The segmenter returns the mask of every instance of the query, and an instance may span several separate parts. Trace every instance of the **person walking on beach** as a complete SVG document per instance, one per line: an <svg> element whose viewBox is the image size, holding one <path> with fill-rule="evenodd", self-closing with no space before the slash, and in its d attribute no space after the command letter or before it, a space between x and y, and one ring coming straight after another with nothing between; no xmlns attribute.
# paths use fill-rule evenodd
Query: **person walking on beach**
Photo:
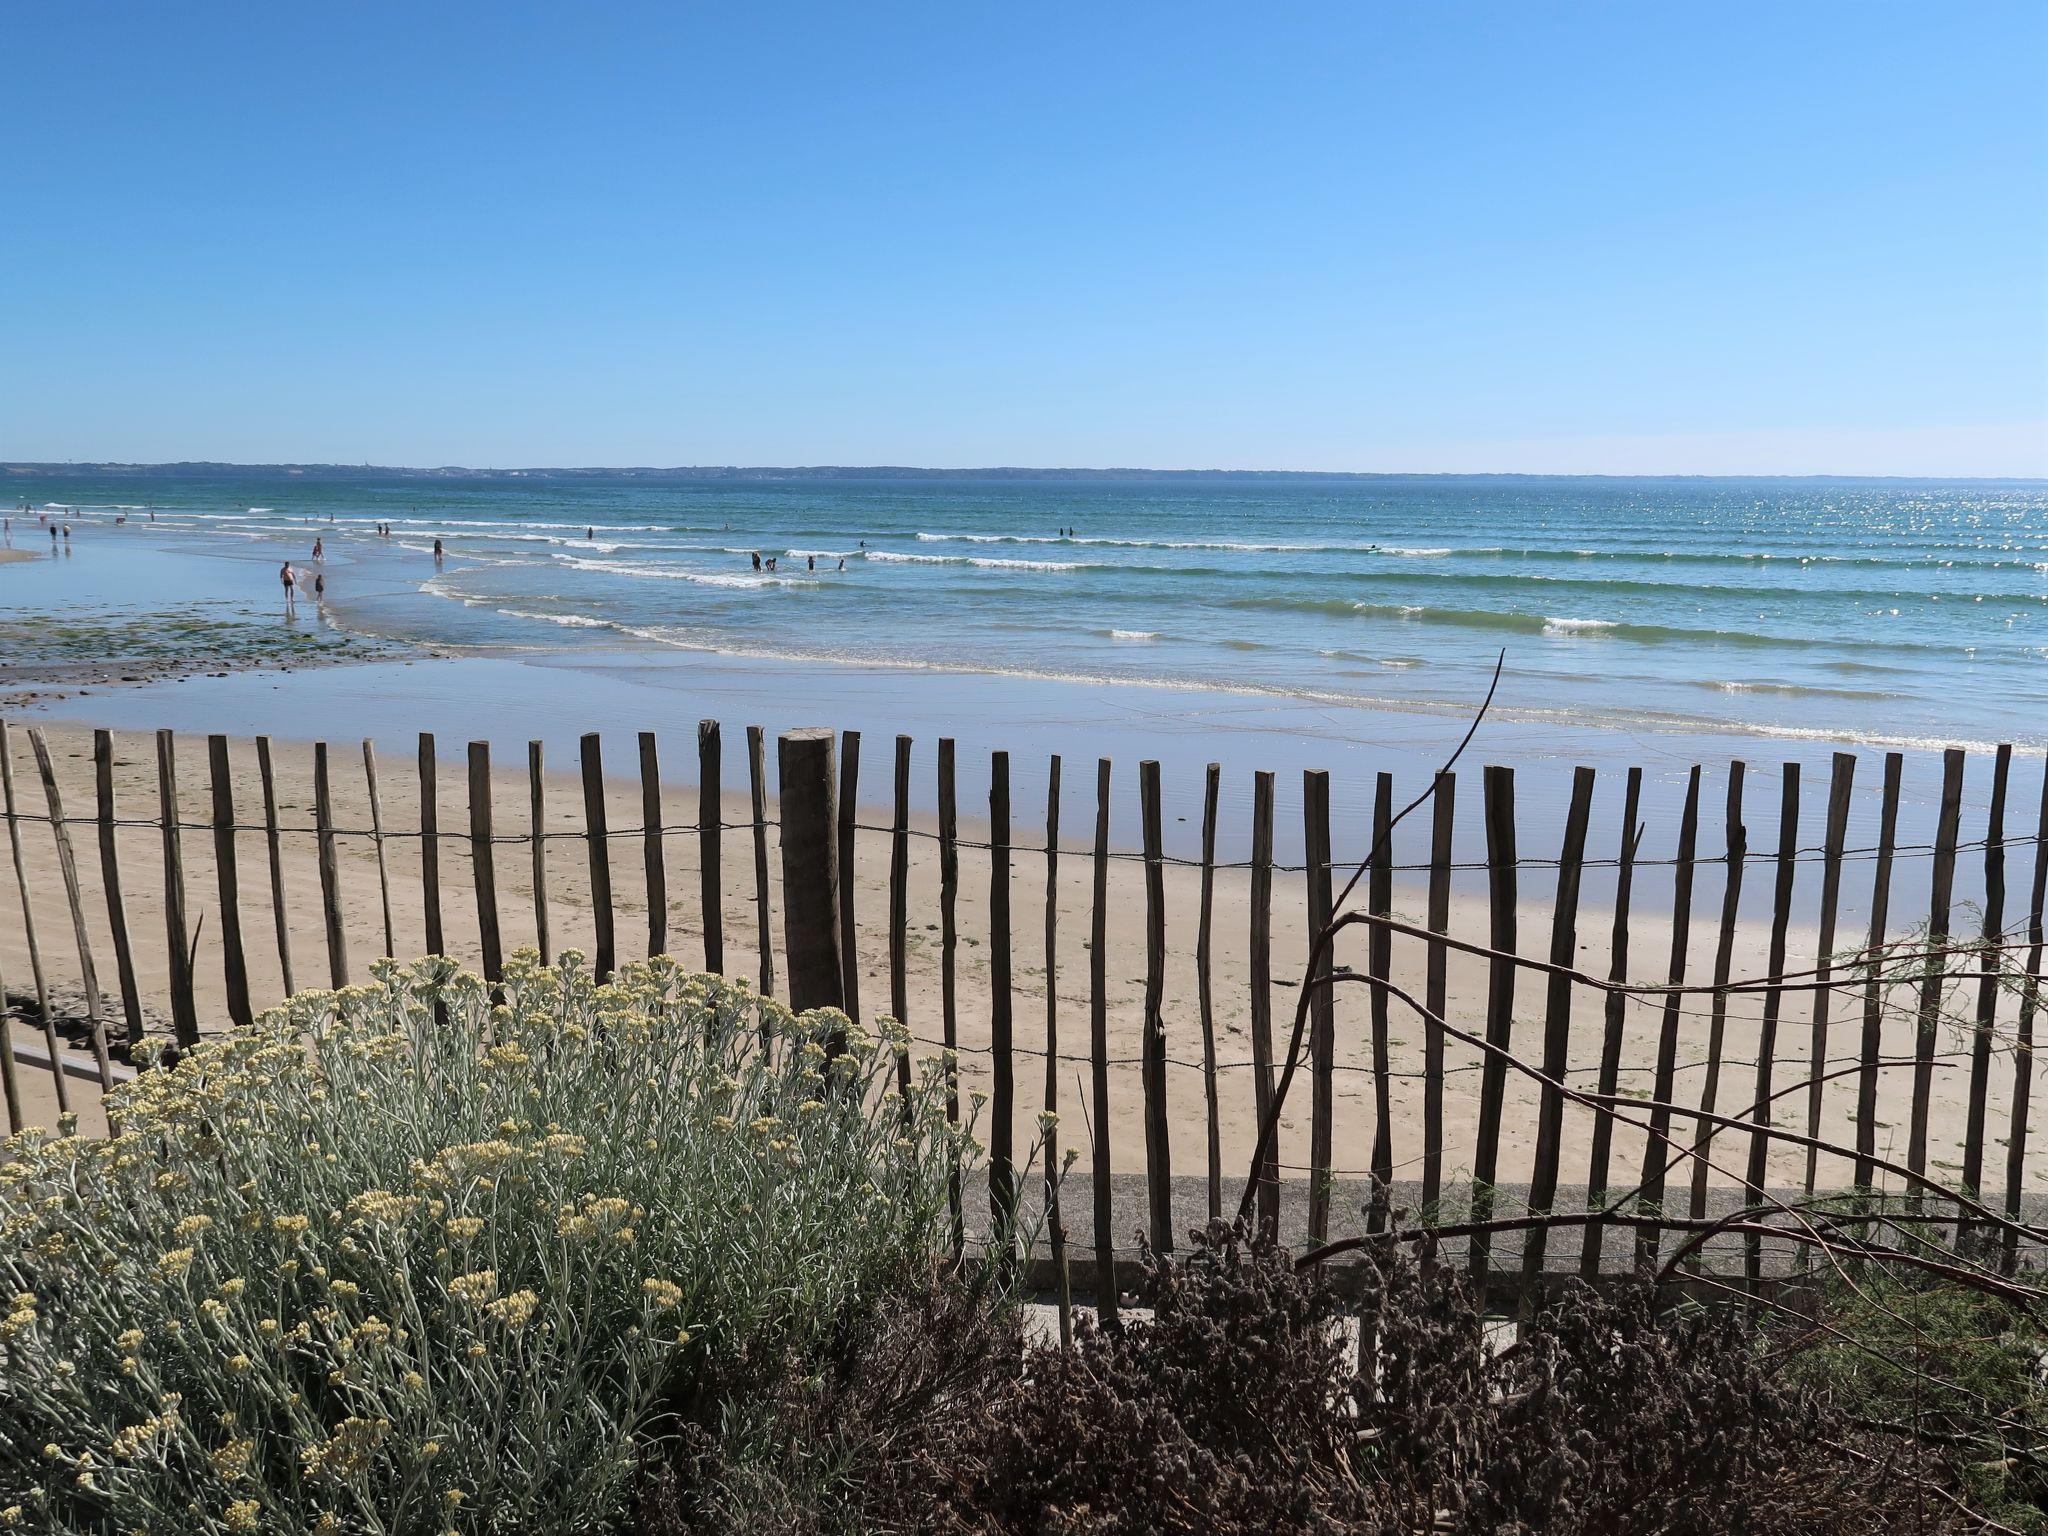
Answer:
<svg viewBox="0 0 2048 1536"><path fill-rule="evenodd" d="M284 591L287 614L295 612L296 588L296 575L288 560L281 566L280 578Z"/></svg>
<svg viewBox="0 0 2048 1536"><path fill-rule="evenodd" d="M314 562L322 562L324 558L324 546L322 538L316 537L312 547L311 558Z"/></svg>

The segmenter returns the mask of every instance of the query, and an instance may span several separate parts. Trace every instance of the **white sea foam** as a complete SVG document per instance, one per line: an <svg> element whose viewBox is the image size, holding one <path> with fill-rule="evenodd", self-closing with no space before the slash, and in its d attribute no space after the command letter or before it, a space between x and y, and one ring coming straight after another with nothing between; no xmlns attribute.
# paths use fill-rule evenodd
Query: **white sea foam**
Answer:
<svg viewBox="0 0 2048 1536"><path fill-rule="evenodd" d="M1556 617L1546 617L1543 626L1545 634L1568 635L1594 633L1619 628L1619 621L1600 619Z"/></svg>
<svg viewBox="0 0 2048 1536"><path fill-rule="evenodd" d="M1160 638L1159 632L1138 630L1113 629L1108 632L1111 639L1121 641L1153 641Z"/></svg>

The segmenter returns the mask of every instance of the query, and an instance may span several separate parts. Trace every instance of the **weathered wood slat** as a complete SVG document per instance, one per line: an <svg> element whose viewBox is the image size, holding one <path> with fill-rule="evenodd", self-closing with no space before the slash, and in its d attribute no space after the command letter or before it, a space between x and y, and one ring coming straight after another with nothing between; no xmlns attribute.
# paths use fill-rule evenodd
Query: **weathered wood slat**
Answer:
<svg viewBox="0 0 2048 1536"><path fill-rule="evenodd" d="M1489 1045L1481 1069L1481 1098L1476 1132L1471 1216L1476 1223L1493 1219L1506 1068L1502 1053L1511 1050L1516 970L1512 957L1517 948L1517 864L1513 769L1498 765L1486 765L1483 776L1483 805L1489 889L1489 943L1498 955L1489 961L1486 1039ZM1490 1237L1483 1231L1474 1235L1468 1249L1469 1266L1482 1307L1491 1255Z"/></svg>
<svg viewBox="0 0 2048 1536"><path fill-rule="evenodd" d="M1370 1158L1373 1186L1368 1205L1368 1230L1384 1231L1390 1217L1393 1168L1390 1013L1388 994L1382 985L1370 989L1369 1012L1375 1119ZM1368 882L1368 913L1385 919L1392 916L1393 864L1392 842L1393 782L1391 773L1381 772L1376 776ZM1368 976L1383 983L1391 979L1392 934L1383 924L1371 924L1368 940Z"/></svg>
<svg viewBox="0 0 2048 1536"><path fill-rule="evenodd" d="M1448 947L1439 940L1430 941L1426 955L1424 1049L1422 1202L1425 1213L1435 1213L1441 1199L1445 1150L1444 1101L1445 1034L1441 1021L1447 1016ZM1433 780L1431 853L1425 922L1434 935L1449 932L1456 791L1455 773L1440 770Z"/></svg>
<svg viewBox="0 0 2048 1536"><path fill-rule="evenodd" d="M503 978L503 955L499 908L495 877L493 791L489 742L479 740L468 743L468 807L473 886L478 920L484 980L494 985Z"/></svg>
<svg viewBox="0 0 2048 1536"><path fill-rule="evenodd" d="M1334 1067L1334 1000L1330 976L1334 961L1329 946L1323 946L1317 959L1317 941L1332 919L1332 883L1328 772L1307 769L1303 782L1304 850L1309 957L1315 963L1304 970L1303 985L1312 989L1309 1017L1311 1096L1308 1239L1319 1244L1328 1236L1330 1177L1333 1161Z"/></svg>
<svg viewBox="0 0 2048 1536"><path fill-rule="evenodd" d="M1541 1087L1528 1204L1532 1214L1551 1212L1558 1182L1563 1126L1563 1084L1570 1070L1569 1046L1573 984L1569 976L1553 971L1546 982L1542 1070L1547 1080ZM1552 906L1552 926L1549 958L1552 966L1571 967L1577 964L1577 923L1585 848L1596 776L1592 767L1575 768ZM1530 1229L1524 1244L1522 1270L1525 1304L1536 1295L1536 1280L1543 1270L1547 1246L1547 1230L1540 1226Z"/></svg>
<svg viewBox="0 0 2048 1536"><path fill-rule="evenodd" d="M1007 752L998 751L991 754L989 803L990 817L990 859L989 930L991 1081L989 1157L991 1215L996 1232L1005 1234L1013 1224L1018 1195L1014 1166L1014 1088L1011 929L1011 838L1009 760Z"/></svg>
<svg viewBox="0 0 2048 1536"><path fill-rule="evenodd" d="M128 1047L133 1051L143 1046L146 1034L128 924L117 837L118 820L113 779L114 750L111 732L103 728L94 730L94 751L97 827L103 890L114 951Z"/></svg>
<svg viewBox="0 0 2048 1536"><path fill-rule="evenodd" d="M585 837L595 938L594 975L599 982L608 981L616 969L617 955L610 866L608 821L600 734L593 732L582 735L579 745L585 817ZM765 953L768 947L764 918L763 944Z"/></svg>
<svg viewBox="0 0 2048 1536"><path fill-rule="evenodd" d="M1062 1348L1071 1348L1073 1340L1072 1290L1061 1204L1062 1167L1058 1131L1060 1108L1058 1073L1060 1064L1058 1016L1058 864L1060 821L1061 757L1054 753L1049 760L1046 826L1046 894L1044 928L1045 1014L1044 1128L1042 1153L1047 1230L1055 1277L1056 1298Z"/></svg>
<svg viewBox="0 0 2048 1536"><path fill-rule="evenodd" d="M1856 761L1854 754L1839 751L1833 758L1823 852L1823 879L1816 939L1816 981L1821 983L1813 993L1807 1110L1807 1136L1819 1138L1828 1066L1828 1037L1833 991L1832 981L1843 861ZM1803 1189L1810 1196L1816 1189L1818 1147L1807 1148Z"/></svg>
<svg viewBox="0 0 2048 1536"><path fill-rule="evenodd" d="M327 742L316 742L314 749L314 782L317 855L331 987L338 989L350 984L346 936L341 899L337 848L333 814Z"/></svg>
<svg viewBox="0 0 2048 1536"><path fill-rule="evenodd" d="M387 958L395 956L395 939L387 853L373 741L365 737L362 745L368 802L378 874L384 943L383 953Z"/></svg>
<svg viewBox="0 0 2048 1536"><path fill-rule="evenodd" d="M1939 1032L1941 999L1948 968L1946 958L1929 958L1924 968L1919 997L1909 1134L1906 1161L1910 1172L1924 1173L1926 1166L1934 1064ZM1947 948L1951 930L1953 888L1966 754L1953 748L1944 753L1943 783L1937 820L1926 949L1934 956Z"/></svg>
<svg viewBox="0 0 2048 1536"><path fill-rule="evenodd" d="M62 805L61 794L47 742L41 730L32 726L27 733L42 782L76 943L88 1017L93 1057L102 1091L111 1091L114 1084L103 1017L101 996L89 935L75 853Z"/></svg>
<svg viewBox="0 0 2048 1536"><path fill-rule="evenodd" d="M213 836L226 999L230 1021L235 1027L245 1028L253 1021L239 903L239 882L235 851L235 816L232 773L227 737L218 733L208 737Z"/></svg>
<svg viewBox="0 0 2048 1536"><path fill-rule="evenodd" d="M546 790L543 742L537 739L528 742L529 808L531 875L537 951L543 965L551 963L552 955L548 893Z"/></svg>
<svg viewBox="0 0 2048 1536"><path fill-rule="evenodd" d="M957 991L957 898L958 888L957 789L954 739L945 736L938 740L936 764L940 877L942 1066L945 1075L948 1124L957 1127L960 1122L959 1093ZM949 1204L955 1256L964 1250L964 1215L960 1165L955 1159L949 1172Z"/></svg>
<svg viewBox="0 0 2048 1536"><path fill-rule="evenodd" d="M2044 938L2044 905L2048 905L2048 766L2044 766L2035 844L2034 868L2027 918L2028 949L2015 1033L2013 1093L2007 1140L2005 1213L2009 1220L2018 1222L2024 1185L2030 1111L2032 1067L2043 970ZM2017 1264L2017 1233L2009 1229L2005 1236L2007 1269Z"/></svg>
<svg viewBox="0 0 2048 1536"><path fill-rule="evenodd" d="M424 732L419 734L417 760L424 933L428 954L437 956L446 955L438 855L438 761L434 734Z"/></svg>
<svg viewBox="0 0 2048 1536"><path fill-rule="evenodd" d="M668 902L666 872L664 815L656 735L651 730L638 733L639 768L641 785L644 882L648 928L647 955L651 957L668 953Z"/></svg>
<svg viewBox="0 0 2048 1536"><path fill-rule="evenodd" d="M700 861L700 901L703 929L704 963L707 973L724 974L722 855L722 739L718 720L701 719L698 728L698 818Z"/></svg>
<svg viewBox="0 0 2048 1536"><path fill-rule="evenodd" d="M840 950L838 851L834 781L834 732L824 728L800 728L782 733L778 739L778 766L784 932L789 1005L797 1012L842 1007L843 960Z"/></svg>
<svg viewBox="0 0 2048 1536"><path fill-rule="evenodd" d="M1642 775L1640 767L1630 766L1627 775L1610 938L1609 980L1619 986L1627 981L1631 945L1630 925L1635 861L1642 834L1638 821ZM1629 998L1619 991L1608 994L1603 1006L1603 1036L1597 1082L1599 1094L1613 1096L1617 1091ZM1588 1208L1597 1209L1607 1204L1607 1186L1613 1127L1613 1120L1605 1114L1594 1116L1588 1174ZM1581 1277L1590 1280L1599 1274L1605 1228L1601 1222L1588 1224L1583 1237L1580 1265Z"/></svg>
<svg viewBox="0 0 2048 1536"><path fill-rule="evenodd" d="M279 809L270 737L260 734L255 740L263 805L265 842L273 926L284 992L288 998L296 993L291 938L291 914L286 900Z"/></svg>
<svg viewBox="0 0 2048 1536"><path fill-rule="evenodd" d="M912 738L900 734L895 738L894 791L891 837L889 943L891 1016L907 1028L910 1023L907 980L908 912L909 808ZM910 1067L907 1053L899 1058L899 1089L907 1095L910 1089Z"/></svg>
<svg viewBox="0 0 2048 1536"><path fill-rule="evenodd" d="M1781 811L1776 854L1773 902L1766 971L1771 978L1783 978L1786 969L1789 929L1797 872L1797 850L1800 814L1800 764L1790 761L1783 766L1781 782ZM1775 984L1765 991L1757 1052L1755 1086L1751 1116L1757 1128L1752 1132L1744 1186L1751 1205L1761 1198L1768 1166L1769 1130L1774 1118L1774 1068L1784 988ZM1752 1289L1761 1279L1761 1239L1753 1234L1745 1240L1745 1272Z"/></svg>
<svg viewBox="0 0 2048 1536"><path fill-rule="evenodd" d="M1903 753L1891 752L1885 758L1878 841L1866 945L1868 957L1859 1056L1856 1122L1856 1188L1866 1191L1874 1187L1878 1076L1882 1042L1883 947L1887 938L1890 892L1903 773Z"/></svg>
<svg viewBox="0 0 2048 1536"><path fill-rule="evenodd" d="M765 997L774 995L775 975L772 911L767 840L767 818L764 756L765 742L763 727L751 725L746 728L746 737L752 819L751 828L754 863L760 993Z"/></svg>
<svg viewBox="0 0 2048 1536"><path fill-rule="evenodd" d="M1165 910L1159 764L1145 759L1139 769L1141 812L1146 881L1147 963L1141 1069L1147 1162L1148 1223L1153 1250L1165 1254L1173 1249L1171 1152L1167 1102L1166 1041L1163 1011L1165 961Z"/></svg>
<svg viewBox="0 0 2048 1536"><path fill-rule="evenodd" d="M1725 879L1713 979L1716 990L1711 1001L1706 1065L1699 1107L1711 1114L1717 1107L1729 1001L1725 988L1731 979L1734 946L1738 930L1740 897L1747 849L1747 830L1743 820L1743 790L1747 765L1735 760L1730 767L1726 808ZM1697 1125L1691 1174L1689 1217L1696 1221L1704 1215L1714 1125L1703 1117Z"/></svg>
<svg viewBox="0 0 2048 1536"><path fill-rule="evenodd" d="M1974 1192L1982 1189L1991 1049L2001 987L2001 961L1996 947L2003 934L2006 888L2005 859L2005 817L2012 753L2010 744L2000 744L1995 753L1984 855L1985 898L1982 905L1980 934L1985 943L1972 1032L1971 1068L1962 1175L1963 1187Z"/></svg>
<svg viewBox="0 0 2048 1536"><path fill-rule="evenodd" d="M1106 968L1108 884L1112 763L1104 757L1097 763L1095 836L1093 849L1090 960L1090 1045L1093 1116L1091 1125L1093 1218L1096 1249L1096 1294L1098 1314L1105 1323L1114 1322L1118 1314L1118 1294L1116 1285L1108 1058Z"/></svg>
<svg viewBox="0 0 2048 1536"><path fill-rule="evenodd" d="M861 732L851 729L840 732L839 786L836 806L838 947L841 965L841 1006L853 1022L861 1021L858 928L856 903L858 795Z"/></svg>
<svg viewBox="0 0 2048 1536"><path fill-rule="evenodd" d="M1653 1217L1663 1213L1667 1175L1675 1150L1670 1131L1682 994L1677 989L1685 983L1691 926L1702 774L1698 764L1689 769L1675 857L1671 939L1667 972L1667 991L1661 1011L1650 1115L1640 1185L1639 1213ZM1635 1268L1654 1266L1661 1247L1662 1229L1652 1225L1637 1228Z"/></svg>
<svg viewBox="0 0 2048 1536"><path fill-rule="evenodd" d="M1275 802L1275 777L1270 771L1257 771L1254 776L1250 871L1249 952L1250 1018L1256 1124L1265 1125L1275 1092L1275 1061L1272 1025L1271 928ZM1278 1151L1279 1129L1276 1125L1271 1145L1250 1174L1257 1182L1257 1220L1260 1231L1270 1236L1278 1232Z"/></svg>
<svg viewBox="0 0 2048 1536"><path fill-rule="evenodd" d="M1202 1038L1207 1160L1207 1208L1211 1221L1221 1217L1221 1185L1222 1171L1219 1099L1213 997L1212 958L1216 836L1220 789L1221 765L1211 762L1206 769L1198 927L1196 951L1198 1005Z"/></svg>
<svg viewBox="0 0 2048 1536"><path fill-rule="evenodd" d="M21 909L24 936L40 1020L51 1064L53 1091L61 1113L71 1109L68 1086L58 1065L61 1055L35 918L36 901L31 893L27 876L14 783L12 751L8 721L0 718L0 798L3 798L11 852Z"/></svg>
<svg viewBox="0 0 2048 1536"><path fill-rule="evenodd" d="M180 1049L190 1049L198 1040L197 1014L187 921L185 872L183 863L175 736L168 728L157 731L158 798L164 873L164 913L174 1038Z"/></svg>

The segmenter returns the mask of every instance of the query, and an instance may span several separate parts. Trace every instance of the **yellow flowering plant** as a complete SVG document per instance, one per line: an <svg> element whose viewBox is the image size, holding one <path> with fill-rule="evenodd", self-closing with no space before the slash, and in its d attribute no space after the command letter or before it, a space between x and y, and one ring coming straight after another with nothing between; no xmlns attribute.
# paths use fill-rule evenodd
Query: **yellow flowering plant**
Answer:
<svg viewBox="0 0 2048 1536"><path fill-rule="evenodd" d="M799 1015L745 988L656 959L597 986L574 951L548 966L522 951L494 992L444 959L377 966L373 984L301 995L256 1022L116 1089L108 1104L122 1131L112 1139L13 1137L0 1170L0 1417L0 1503L21 1530L219 1533L602 1531L621 1518L649 1428L722 1358L762 1361L800 1353L895 1286L917 1283L951 1258L948 1174L973 1160L971 1127L948 1125L943 1069L925 1062L906 1099L895 1090L897 1037L878 1041L836 1012Z"/></svg>

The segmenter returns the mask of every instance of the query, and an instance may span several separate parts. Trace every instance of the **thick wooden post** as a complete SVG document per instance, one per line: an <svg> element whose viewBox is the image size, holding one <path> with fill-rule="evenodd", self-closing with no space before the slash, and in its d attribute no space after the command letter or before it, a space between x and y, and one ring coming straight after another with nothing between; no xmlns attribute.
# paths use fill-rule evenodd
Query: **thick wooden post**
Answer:
<svg viewBox="0 0 2048 1536"><path fill-rule="evenodd" d="M1139 769L1146 881L1147 959L1144 1033L1141 1046L1141 1070L1144 1101L1149 1229L1154 1251L1164 1254L1173 1250L1171 1153L1167 1098L1166 1045L1163 1006L1165 959L1165 927L1160 773L1157 761L1144 760Z"/></svg>
<svg viewBox="0 0 2048 1536"><path fill-rule="evenodd" d="M654 732L642 731L638 735L639 763L642 796L643 852L648 931L648 957L664 954L668 951L667 925L668 909L662 799L656 738Z"/></svg>
<svg viewBox="0 0 2048 1536"><path fill-rule="evenodd" d="M495 880L493 789L488 741L473 741L468 744L468 782L469 824L474 890L478 919L484 980L494 985L502 979L502 946L499 911Z"/></svg>
<svg viewBox="0 0 2048 1536"><path fill-rule="evenodd" d="M430 955L445 955L446 949L443 921L438 856L437 755L434 735L423 731L418 738L417 762L424 932L427 951Z"/></svg>
<svg viewBox="0 0 2048 1536"><path fill-rule="evenodd" d="M174 1036L180 1049L188 1049L198 1042L198 1029L187 920L185 883L174 733L167 729L157 731L158 784L164 871L164 911Z"/></svg>
<svg viewBox="0 0 2048 1536"><path fill-rule="evenodd" d="M1333 958L1327 947L1316 960L1317 940L1330 921L1333 901L1329 812L1329 776L1326 770L1309 770L1304 773L1303 804L1308 953L1315 966L1304 973L1303 986L1313 988L1310 1007L1311 1113L1308 1228L1309 1242L1317 1245L1327 1238L1333 1146L1334 1002L1330 977Z"/></svg>
<svg viewBox="0 0 2048 1536"><path fill-rule="evenodd" d="M600 735L594 732L583 735L579 743L585 815L585 833L596 947L593 973L599 982L609 981L616 968L616 945L610 872L608 823Z"/></svg>
<svg viewBox="0 0 2048 1536"><path fill-rule="evenodd" d="M1833 992L1833 970L1842 870L1856 759L1852 753L1838 752L1833 757L1824 847L1823 879L1817 932L1816 987L1813 995L1807 1102L1807 1136L1819 1138L1828 1060L1828 1032ZM1804 1192L1812 1196L1816 1186L1818 1147L1806 1149Z"/></svg>
<svg viewBox="0 0 2048 1536"><path fill-rule="evenodd" d="M337 989L347 986L349 973L346 938L340 898L338 859L331 798L327 742L316 742L314 750L314 783L318 860L331 986Z"/></svg>
<svg viewBox="0 0 2048 1536"><path fill-rule="evenodd" d="M1546 983L1542 1069L1547 1080L1540 1089L1537 1134L1528 1200L1531 1215L1550 1214L1556 1191L1562 1141L1564 1100L1561 1088L1569 1070L1569 1038L1573 984L1569 976L1553 969ZM1552 967L1574 967L1577 962L1577 923L1585 847L1596 775L1593 768L1582 766L1575 769L1554 894L1549 958ZM1539 1225L1529 1230L1522 1253L1523 1310L1533 1309L1547 1247L1547 1229Z"/></svg>
<svg viewBox="0 0 2048 1536"><path fill-rule="evenodd" d="M829 728L800 728L782 733L778 741L779 793L784 930L790 1007L798 1012L843 1006L838 903L838 865L834 779L835 736Z"/></svg>
<svg viewBox="0 0 2048 1536"><path fill-rule="evenodd" d="M1642 777L1640 766L1628 769L1610 943L1609 980L1618 986L1627 982L1630 948L1630 919L1635 858L1642 833L1637 821ZM1597 1091L1605 1097L1617 1093L1628 997L1619 991L1609 993L1604 1003L1602 1044ZM1588 1209L1598 1209L1606 1204L1613 1121L1610 1115L1602 1112L1594 1117L1588 1180ZM1580 1270L1583 1279L1592 1280L1599 1274L1605 1227L1594 1221L1587 1226L1583 1239Z"/></svg>
<svg viewBox="0 0 2048 1536"><path fill-rule="evenodd" d="M106 902L129 1049L135 1050L144 1044L145 1030L139 989L133 961L117 841L117 816L113 775L113 746L110 730L95 729L94 743L97 825L104 897Z"/></svg>
<svg viewBox="0 0 2048 1536"><path fill-rule="evenodd" d="M544 753L542 740L529 740L528 753L531 847L531 875L537 951L542 964L550 964L552 955L549 914L548 891Z"/></svg>
<svg viewBox="0 0 2048 1536"><path fill-rule="evenodd" d="M208 737L212 809L212 822L224 963L226 1000L231 1024L244 1029L253 1021L239 907L239 883L235 855L235 816L232 773L227 737L218 733Z"/></svg>
<svg viewBox="0 0 2048 1536"><path fill-rule="evenodd" d="M373 742L366 737L362 744L368 804L378 872L384 943L383 953L387 958L395 956L395 933L392 910L387 852Z"/></svg>
<svg viewBox="0 0 2048 1536"><path fill-rule="evenodd" d="M1112 766L1110 758L1098 759L1096 782L1096 814L1093 856L1090 958L1090 1044L1093 1123L1091 1130L1093 1217L1097 1267L1096 1290L1098 1314L1105 1323L1115 1322L1118 1314L1118 1289L1116 1280L1108 1062L1106 975L1108 877Z"/></svg>
<svg viewBox="0 0 2048 1536"><path fill-rule="evenodd" d="M290 998L296 991L291 940L291 918L285 894L279 808L270 738L259 734L254 740L257 757L264 818L264 831L274 936L278 954L284 995Z"/></svg>
<svg viewBox="0 0 2048 1536"><path fill-rule="evenodd" d="M1890 891L1903 772L1903 753L1891 752L1885 758L1879 834L1866 943L1867 965L1860 1038L1856 1123L1856 1189L1869 1191L1874 1185L1878 1078L1882 1034L1884 950L1887 934Z"/></svg>
<svg viewBox="0 0 2048 1536"><path fill-rule="evenodd" d="M1014 1084L1011 928L1011 838L1009 760L1007 752L991 753L990 780L990 838L989 953L991 1001L990 1201L994 1231L1007 1239L1015 1215L1018 1191L1014 1167Z"/></svg>
<svg viewBox="0 0 2048 1536"><path fill-rule="evenodd" d="M774 943L772 933L772 907L767 844L767 826L764 731L761 726L746 727L746 736L752 819L751 827L754 864L760 992L764 997L773 995L775 987Z"/></svg>
<svg viewBox="0 0 2048 1536"><path fill-rule="evenodd" d="M835 810L837 900L836 907L838 930L836 950L841 962L840 992L844 1011L857 1024L862 1018L859 989L859 958L856 903L858 782L861 734L855 729L840 732L839 779ZM900 1058L907 1068L907 1055Z"/></svg>
<svg viewBox="0 0 2048 1536"><path fill-rule="evenodd" d="M700 899L703 927L704 962L707 973L724 974L723 930L722 849L723 813L721 772L722 766L722 745L719 721L703 718L698 727L699 782L698 791L698 822L700 857Z"/></svg>

